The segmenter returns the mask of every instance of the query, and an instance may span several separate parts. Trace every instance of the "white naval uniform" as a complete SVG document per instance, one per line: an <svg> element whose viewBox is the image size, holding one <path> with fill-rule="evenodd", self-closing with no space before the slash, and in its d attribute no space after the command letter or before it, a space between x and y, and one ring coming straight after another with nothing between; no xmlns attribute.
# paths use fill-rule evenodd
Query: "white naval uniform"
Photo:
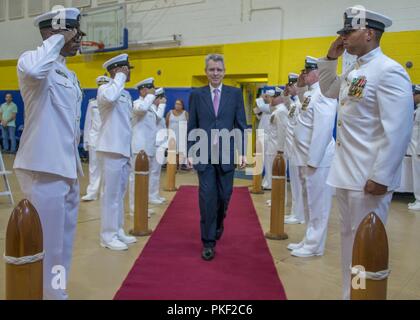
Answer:
<svg viewBox="0 0 420 320"><path fill-rule="evenodd" d="M167 104L160 104L157 108L153 103L155 99L155 95L149 94L147 96L138 98L135 102L134 100L132 126L133 130L132 143L133 158L132 162L134 167L135 161L137 156L140 151L144 150L148 156L149 164L149 200L159 200L159 195L161 168L161 163L159 163L156 155L157 147L157 136L158 130L165 127L164 112ZM134 172L130 172L130 188L129 193L130 211L134 213Z"/></svg>
<svg viewBox="0 0 420 320"><path fill-rule="evenodd" d="M285 97L286 99L285 104L289 110L285 146L285 155L288 160L288 167L290 179L290 184L292 197L292 201L290 217L294 218L298 221L305 222L304 210L302 194L302 187L301 182L299 178L299 169L295 162L296 162L295 157L294 128L297 123L297 118L300 112L301 106L300 102L298 97L296 96L294 100L289 97Z"/></svg>
<svg viewBox="0 0 420 320"><path fill-rule="evenodd" d="M413 189L416 201L416 202L420 202L420 113L419 109L420 105L419 103L415 112L414 121L411 139L410 143L408 147L407 154L411 156L412 169L413 183Z"/></svg>
<svg viewBox="0 0 420 320"><path fill-rule="evenodd" d="M324 252L327 233L329 216L331 207L332 197L331 189L326 183L327 178L332 159L334 155L335 142L333 136L333 132L337 107L337 100L324 97L321 93L318 81L311 86L304 94L307 106L303 105L294 128L295 163L299 168L299 176L301 183L305 218L307 225L305 236L302 242L304 250L321 256Z"/></svg>
<svg viewBox="0 0 420 320"><path fill-rule="evenodd" d="M258 109L262 112L259 122L258 129L264 131L264 177L262 183L262 187L265 189L271 189L271 185L272 169L270 166L270 158L267 153L268 142L269 140L268 133L268 129L270 125L271 113L271 109L269 104L266 104Z"/></svg>
<svg viewBox="0 0 420 320"><path fill-rule="evenodd" d="M332 98L339 98L340 104L337 122L337 134L336 151L328 179L328 184L337 188L337 197L341 215L343 294L344 299L350 299L350 288L352 251L355 234L361 221L371 212L375 212L386 225L389 205L391 201L393 191L397 189L400 183L402 162L410 139L413 119L413 100L411 83L408 75L402 66L383 54L380 47L357 59L355 66L338 78L336 74L337 61L319 60L320 83L323 94ZM373 196L364 193L364 188L368 180L387 186L389 191L383 196ZM365 79L366 84L360 97L351 94L352 83L355 79Z"/></svg>
<svg viewBox="0 0 420 320"><path fill-rule="evenodd" d="M287 127L288 117L288 111L286 106L283 103L276 106L272 107L272 113L271 113L269 125L265 133L267 140L265 152L265 160L264 162L266 166L265 171L265 177L267 180L267 188L271 189L272 183L272 173L273 163L278 151L284 153L285 144Z"/></svg>
<svg viewBox="0 0 420 320"><path fill-rule="evenodd" d="M85 149L88 149L89 155L89 183L86 194L90 197L97 198L99 191L100 182L101 178L101 173L96 151L99 132L101 125L101 120L97 100L95 99L91 99L88 104L85 121L84 132L84 141Z"/></svg>
<svg viewBox="0 0 420 320"><path fill-rule="evenodd" d="M80 120L82 96L82 92L75 74L67 68L65 58L59 54L65 43L63 35L54 35L44 41L40 47L33 51L27 51L20 56L17 67L18 71L19 84L25 107L25 126L14 164L14 168L23 194L34 206L39 214L43 231L43 240L45 255L43 263L44 271L43 279L44 293L44 299L67 299L65 290L55 290L52 286L52 279L56 275L52 273L53 266L64 266L66 271L66 279L69 275L73 246L74 235L76 227L79 202L79 185L78 176L83 175L78 150L80 135Z"/></svg>
<svg viewBox="0 0 420 320"><path fill-rule="evenodd" d="M98 90L98 106L100 113L102 123L98 139L97 152L103 174L103 194L101 194L101 241L109 243L118 238L119 234L124 232L123 228L124 222L124 197L126 190L130 168L131 146L131 135L132 100L128 91L124 89L126 79L126 75L122 73L117 73L113 79L109 83L101 85Z"/></svg>

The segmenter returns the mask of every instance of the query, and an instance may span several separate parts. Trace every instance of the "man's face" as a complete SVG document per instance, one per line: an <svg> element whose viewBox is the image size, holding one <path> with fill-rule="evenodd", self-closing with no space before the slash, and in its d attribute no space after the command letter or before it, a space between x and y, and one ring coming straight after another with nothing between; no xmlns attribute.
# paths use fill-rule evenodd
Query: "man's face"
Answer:
<svg viewBox="0 0 420 320"><path fill-rule="evenodd" d="M75 56L80 49L81 45L82 38L86 35L85 34L84 32L80 30L80 25L79 27L71 29L51 29L52 34L62 34L66 37L66 33L71 32L77 31L76 35L73 38L66 42L60 53L62 56L67 57Z"/></svg>
<svg viewBox="0 0 420 320"><path fill-rule="evenodd" d="M317 82L318 81L317 74L317 70L308 69L304 69L306 70L303 70L301 75L303 78L304 83L309 86Z"/></svg>
<svg viewBox="0 0 420 320"><path fill-rule="evenodd" d="M141 88L139 91L139 95L142 97L144 97L149 93L149 89L147 88Z"/></svg>
<svg viewBox="0 0 420 320"><path fill-rule="evenodd" d="M351 30L343 34L341 37L343 41L343 45L349 54L360 56L361 53L365 51L365 47L366 47L370 39L371 35L368 34L370 33L369 29L358 29L356 30Z"/></svg>
<svg viewBox="0 0 420 320"><path fill-rule="evenodd" d="M223 64L221 61L217 61L209 60L208 64L205 71L208 78L210 84L214 87L219 87L222 82L225 75L225 69Z"/></svg>
<svg viewBox="0 0 420 320"><path fill-rule="evenodd" d="M11 94L7 94L5 97L5 101L8 103L12 102L12 95Z"/></svg>

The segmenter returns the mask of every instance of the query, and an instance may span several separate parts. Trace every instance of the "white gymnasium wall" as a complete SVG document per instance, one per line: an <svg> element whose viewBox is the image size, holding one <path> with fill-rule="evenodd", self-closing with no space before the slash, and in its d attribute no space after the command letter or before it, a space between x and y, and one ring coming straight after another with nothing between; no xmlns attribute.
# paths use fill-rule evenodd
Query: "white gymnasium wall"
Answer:
<svg viewBox="0 0 420 320"><path fill-rule="evenodd" d="M127 2L127 16L131 42L165 38L174 34L182 34L182 45L189 46L297 38L304 38L333 35L342 23L343 10L347 7L356 4L361 4L371 9L385 13L394 19L394 25L389 31L420 30L420 0L357 0L357 2L346 0L136 0L131 1L117 0L23 0L24 12L24 18L10 20L8 17L9 3L16 0L5 0L6 19L0 22L0 39L2 46L0 53L0 59L16 59L21 52L35 47L41 42L38 30L32 24L33 17L28 12L28 1L34 1L41 2L44 10L55 4L65 3L68 7L74 4L90 7L94 7L121 2ZM36 7L32 3L30 7Z"/></svg>

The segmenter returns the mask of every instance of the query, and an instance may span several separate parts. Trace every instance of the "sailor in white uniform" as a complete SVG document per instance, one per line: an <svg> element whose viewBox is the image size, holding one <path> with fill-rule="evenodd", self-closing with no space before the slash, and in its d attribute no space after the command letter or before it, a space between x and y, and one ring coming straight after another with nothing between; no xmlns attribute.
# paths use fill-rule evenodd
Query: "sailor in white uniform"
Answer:
<svg viewBox="0 0 420 320"><path fill-rule="evenodd" d="M17 66L19 85L25 107L25 125L14 164L14 168L24 197L32 203L38 212L42 225L45 256L43 262L43 277L44 299L67 299L66 280L69 276L79 204L79 176L83 175L78 150L80 134L80 123L82 92L76 74L66 67L66 57L75 56L80 47L81 38L85 35L80 29L80 11L75 8L66 8L45 13L35 19L35 24L40 30L43 40L42 44L35 50L25 52L20 56ZM53 287L53 279L56 275L55 267L64 267L59 288Z"/></svg>
<svg viewBox="0 0 420 320"><path fill-rule="evenodd" d="M385 28L392 25L391 19L381 14L361 8L353 7L346 10L344 16L344 28L338 31L339 37L333 42L326 57L318 62L320 74L320 85L322 93L327 97L338 98L340 103L337 122L337 133L336 150L327 183L337 189L336 194L341 214L341 232L343 287L343 297L349 300L351 279L352 253L355 234L361 222L369 213L375 212L385 225L393 192L400 186L402 162L410 139L413 120L413 98L410 78L402 66L382 53L380 46L380 40ZM355 64L340 76L337 76L337 59L346 51L350 54L358 56Z"/></svg>
<svg viewBox="0 0 420 320"><path fill-rule="evenodd" d="M268 165L267 170L271 167L270 173L272 173L273 162L278 153L279 152L284 153L286 134L287 130L288 114L288 109L284 103L283 90L279 87L275 87L274 91L274 95L271 101L271 105L270 107L271 113L269 125L266 131L267 137L267 150L265 150ZM270 176L272 180L272 174ZM271 186L271 180L270 183Z"/></svg>
<svg viewBox="0 0 420 320"><path fill-rule="evenodd" d="M419 109L420 105L420 85L416 85L413 89L414 97L414 102L416 106L411 141L408 148L408 153L411 157L412 168L413 188L415 199L413 203L408 204L408 209L415 211L420 211L420 113Z"/></svg>
<svg viewBox="0 0 420 320"><path fill-rule="evenodd" d="M305 222L304 208L302 200L302 188L301 181L299 178L299 169L295 162L296 162L295 158L294 129L297 123L297 119L301 109L301 104L298 96L297 95L297 83L299 78L299 74L293 73L289 73L288 78L288 83L286 86L284 93L284 100L285 104L288 109L288 120L285 147L285 155L288 160L288 168L290 179L291 194L292 198L291 211L289 215L285 216L285 224L304 224Z"/></svg>
<svg viewBox="0 0 420 320"><path fill-rule="evenodd" d="M131 142L132 132L131 128L132 108L132 100L128 91L124 89L125 85L130 79L130 66L127 54L122 54L105 62L103 66L110 75L110 82L99 87L97 96L100 115L102 124L99 133L97 151L103 175L103 194L101 194L101 246L114 250L128 250L128 244L136 243L136 238L125 234L124 227L124 197L128 181L128 177L131 169L130 165L131 153Z"/></svg>
<svg viewBox="0 0 420 320"><path fill-rule="evenodd" d="M305 218L307 226L303 240L299 243L288 244L288 249L292 250L291 255L298 257L323 256L327 235L328 223L332 199L331 187L326 184L327 177L332 159L334 155L335 142L333 136L337 106L337 100L324 97L321 93L319 85L319 77L317 63L317 59L308 56L305 61L305 68L302 72L303 83L309 88L297 88L305 93L301 111L298 117L296 126L294 127L295 163L299 168L299 177L301 181Z"/></svg>
<svg viewBox="0 0 420 320"><path fill-rule="evenodd" d="M135 86L139 91L140 96L138 100L134 101L132 125L133 131L132 142L131 140L133 155L133 164L137 156L140 151L144 150L148 156L149 164L149 203L154 204L162 204L167 200L159 195L161 170L162 163L158 163L157 150L159 143L157 140L158 130L166 127L164 115L166 104L166 98L155 95L154 81L153 77L140 82ZM130 211L134 212L134 173L130 173ZM149 211L149 215L153 212Z"/></svg>
<svg viewBox="0 0 420 320"><path fill-rule="evenodd" d="M267 153L269 141L269 131L271 115L272 112L271 105L275 92L273 89L268 90L258 98L256 100L256 107L254 108L254 112L259 120L258 129L260 134L264 133L263 137L264 137L263 155L264 155L263 161L264 165L264 177L262 183L262 188L265 190L271 190L272 186L272 164L275 157Z"/></svg>
<svg viewBox="0 0 420 320"><path fill-rule="evenodd" d="M89 183L86 195L81 198L82 201L88 201L97 200L99 192L101 177L101 172L97 157L96 150L98 137L101 124L101 120L98 107L97 99L94 98L89 101L86 113L84 129L84 149L89 152ZM98 86L109 82L111 80L106 76L100 76L95 80Z"/></svg>

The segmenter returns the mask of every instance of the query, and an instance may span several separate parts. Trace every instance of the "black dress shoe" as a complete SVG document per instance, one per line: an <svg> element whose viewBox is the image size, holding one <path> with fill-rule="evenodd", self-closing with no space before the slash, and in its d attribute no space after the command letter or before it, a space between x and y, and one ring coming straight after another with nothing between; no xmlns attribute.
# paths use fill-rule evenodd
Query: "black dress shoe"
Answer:
<svg viewBox="0 0 420 320"><path fill-rule="evenodd" d="M224 226L223 225L218 229L216 231L216 240L220 240L220 239L222 235L224 230Z"/></svg>
<svg viewBox="0 0 420 320"><path fill-rule="evenodd" d="M202 258L207 261L209 261L213 259L215 255L215 251L214 248L203 248L202 254Z"/></svg>

